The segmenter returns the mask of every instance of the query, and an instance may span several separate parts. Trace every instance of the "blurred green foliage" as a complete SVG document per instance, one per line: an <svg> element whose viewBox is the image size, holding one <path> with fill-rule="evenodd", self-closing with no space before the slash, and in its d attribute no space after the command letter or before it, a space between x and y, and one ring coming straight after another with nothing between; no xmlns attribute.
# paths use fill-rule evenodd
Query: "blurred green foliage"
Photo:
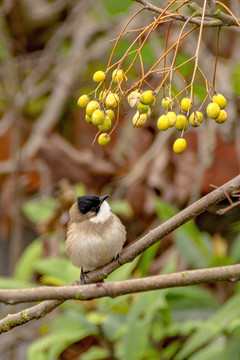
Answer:
<svg viewBox="0 0 240 360"><path fill-rule="evenodd" d="M218 293L205 286L189 286L148 292L135 295L126 295L114 299L103 298L89 302L69 301L62 304L61 309L44 328L42 336L31 344L28 351L28 360L56 360L60 354L72 344L83 340L88 337L95 339L95 344L85 351L81 358L89 360L108 359L114 355L116 359L146 360L171 359L179 360L188 359L194 360L209 359L235 359L235 352L239 352L240 334L240 294L237 286L234 293L223 305L219 300ZM59 258L42 258L42 245L45 238L38 238L30 245L25 250L18 262L13 279L0 278L0 286L18 288L37 285L31 282L34 274L39 274L41 283L51 285L67 285L79 276L79 269L75 268L65 256L62 243L59 244ZM215 263L217 257L214 253L210 236L199 231L194 222L190 221L173 232L173 240L177 249L190 268L207 267ZM148 275L151 263L156 258L159 246L158 242L132 262L124 265L115 271L108 277L107 281L116 281ZM156 211L162 222L175 215L179 210L164 202L160 198L156 198ZM169 259L168 264L162 269L160 273L169 273L177 270L178 258L174 253ZM239 236L234 242L229 256L221 258L223 262L230 258L232 263L240 258L236 254L239 248ZM123 201L114 201L113 205L117 213L132 211L128 204ZM39 199L35 199L36 205L31 204L31 213L42 211L46 219L46 212ZM25 213L29 216L29 208ZM35 215L29 217L35 220ZM55 204L50 200L49 204ZM48 203L45 198L44 204ZM80 189L80 193L85 190Z"/></svg>
<svg viewBox="0 0 240 360"><path fill-rule="evenodd" d="M238 63L234 68L232 75L232 82L233 88L235 95L240 96L240 63Z"/></svg>

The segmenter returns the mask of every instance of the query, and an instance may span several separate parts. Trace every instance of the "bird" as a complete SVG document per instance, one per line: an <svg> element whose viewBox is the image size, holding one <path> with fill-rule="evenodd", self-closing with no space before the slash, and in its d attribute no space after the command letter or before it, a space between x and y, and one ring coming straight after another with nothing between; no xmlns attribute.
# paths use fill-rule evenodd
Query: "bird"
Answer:
<svg viewBox="0 0 240 360"><path fill-rule="evenodd" d="M126 230L120 219L112 212L110 206L106 200L110 195L105 195L100 197L93 195L89 195L85 196L79 196L76 201L69 210L69 220L67 226L65 246L66 254L74 266L81 267L80 280L85 284L85 276L88 272L96 269L109 263L114 259L118 258L121 251L126 240Z"/></svg>

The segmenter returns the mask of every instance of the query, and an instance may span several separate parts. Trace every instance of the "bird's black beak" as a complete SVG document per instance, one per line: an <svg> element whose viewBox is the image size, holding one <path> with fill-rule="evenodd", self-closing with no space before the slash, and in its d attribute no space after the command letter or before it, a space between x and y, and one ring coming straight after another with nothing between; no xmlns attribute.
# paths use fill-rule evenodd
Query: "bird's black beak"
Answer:
<svg viewBox="0 0 240 360"><path fill-rule="evenodd" d="M100 200L100 206L109 196L110 195L105 195L99 198Z"/></svg>

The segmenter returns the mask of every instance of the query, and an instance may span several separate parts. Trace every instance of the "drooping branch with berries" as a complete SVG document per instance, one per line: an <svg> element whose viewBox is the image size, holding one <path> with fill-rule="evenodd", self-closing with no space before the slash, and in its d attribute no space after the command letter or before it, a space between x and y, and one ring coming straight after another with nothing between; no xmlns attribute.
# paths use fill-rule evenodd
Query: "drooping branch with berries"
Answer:
<svg viewBox="0 0 240 360"><path fill-rule="evenodd" d="M98 143L103 146L110 142L112 134L118 125L120 109L124 108L126 113L125 103L136 111L132 118L133 127L140 128L155 114L158 118L157 127L161 132L173 127L180 133L173 145L173 152L180 154L185 150L187 145L184 134L189 126L198 127L203 123L205 116L220 124L224 123L227 119L227 113L225 109L227 101L223 94L217 92L215 88L220 30L224 26L240 26L240 22L226 6L218 1L203 0L203 8L189 1L180 1L163 2L161 9L143 0L136 0L144 6L132 16L123 29L116 40L105 71L99 70L94 73L93 80L99 85L89 94L81 95L77 104L82 108L86 108L85 121L98 127L94 142L98 138ZM203 35L203 29L210 26L217 27L216 53L212 79L208 79L199 63L199 56ZM165 46L160 57L148 68L144 63L142 55L143 48L148 42L152 34L162 28L165 32ZM198 33L198 40L196 46L195 55L179 64L176 61L180 46L193 32ZM153 10L154 17L153 21L140 29L129 29L133 21L143 10ZM113 59L120 40L134 33L134 37L130 45L121 58L114 62ZM193 68L190 81L186 80L181 73L181 68L190 63ZM204 84L203 99L199 102L195 96L195 84ZM173 26L178 26L179 32L177 40L170 42L170 34ZM181 78L182 88L175 86L176 77ZM185 15L187 5L193 13L189 16ZM226 12L220 11L222 6ZM161 107L157 106L160 101Z"/></svg>

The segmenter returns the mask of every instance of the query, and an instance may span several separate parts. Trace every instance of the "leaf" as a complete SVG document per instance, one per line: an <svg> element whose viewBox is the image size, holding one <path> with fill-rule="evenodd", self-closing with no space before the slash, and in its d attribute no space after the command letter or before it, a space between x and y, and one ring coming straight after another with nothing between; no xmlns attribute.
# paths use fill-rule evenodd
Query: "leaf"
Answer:
<svg viewBox="0 0 240 360"><path fill-rule="evenodd" d="M70 261L66 258L61 257L63 258L53 258L41 259L35 263L35 270L39 272L41 274L49 276L56 278L55 281L59 279L62 285L66 283L66 285L77 278L79 278L79 269L78 269L72 265Z"/></svg>
<svg viewBox="0 0 240 360"><path fill-rule="evenodd" d="M96 346L92 346L87 352L81 355L81 360L99 360L109 358L109 354L107 350Z"/></svg>
<svg viewBox="0 0 240 360"><path fill-rule="evenodd" d="M181 253L182 257L186 259L191 266L195 268L199 268L208 266L211 260L213 252L211 243L211 239L209 235L201 233L193 221L189 221L174 231L173 235L177 245ZM156 210L158 215L165 221L174 216L177 212L176 208L164 202L159 198L156 198Z"/></svg>
<svg viewBox="0 0 240 360"><path fill-rule="evenodd" d="M141 52L142 59L145 66L147 65L151 66L157 60L153 50L152 47L152 45L148 43L146 43L142 49Z"/></svg>
<svg viewBox="0 0 240 360"><path fill-rule="evenodd" d="M226 344L226 340L224 336L221 336L214 341L212 342L203 349L200 350L195 354L188 359L191 360L203 360L201 359L208 360L217 360L222 359L221 356L221 355L225 348ZM232 358L228 358L230 359L232 360Z"/></svg>
<svg viewBox="0 0 240 360"><path fill-rule="evenodd" d="M196 320L204 320L216 312L220 305L214 296L207 290L203 288L199 287L191 286L191 287L168 289L166 296L166 298L171 310L172 316L175 322L183 322L187 320L189 321Z"/></svg>
<svg viewBox="0 0 240 360"><path fill-rule="evenodd" d="M233 90L235 94L235 95L240 96L240 63L238 63L233 70L232 77L232 82Z"/></svg>
<svg viewBox="0 0 240 360"><path fill-rule="evenodd" d="M156 309L156 305L157 291L152 291L154 292L143 293L138 296L135 300L131 307L129 314L127 318L128 331L124 337L122 341L123 353L121 358L125 359L138 360L142 358L142 354L149 348L149 336L151 329L151 323Z"/></svg>
<svg viewBox="0 0 240 360"><path fill-rule="evenodd" d="M178 71L185 77L191 74L192 74L194 65L193 66L193 61L189 61L183 65L181 67L180 65L187 61L190 57L186 53L180 52L178 52L177 55L175 65L176 67L179 66Z"/></svg>
<svg viewBox="0 0 240 360"><path fill-rule="evenodd" d="M28 352L28 360L43 360L41 359L53 360L57 359L61 352L73 343L78 341L90 335L95 335L97 331L96 327L87 323L84 319L86 319L81 314L77 314L75 313L71 313L60 315L52 322L51 327L51 332L46 336L42 338L37 340L29 347ZM43 356L46 355L46 358Z"/></svg>
<svg viewBox="0 0 240 360"><path fill-rule="evenodd" d="M141 256L140 261L137 269L141 271L141 276L146 276L148 273L149 267L154 259L157 253L159 247L159 243L155 243L155 244L148 248Z"/></svg>
<svg viewBox="0 0 240 360"><path fill-rule="evenodd" d="M202 327L197 331L188 339L183 347L176 357L176 360L182 360L187 358L195 351L207 344L215 338L219 336L231 326L231 322L240 317L240 294L237 294L228 300L209 320L205 321Z"/></svg>
<svg viewBox="0 0 240 360"><path fill-rule="evenodd" d="M120 199L118 200L114 200L110 202L110 206L112 211L116 214L119 215L129 216L129 217L133 215L133 210L131 206L127 201Z"/></svg>
<svg viewBox="0 0 240 360"><path fill-rule="evenodd" d="M129 279L131 276L132 272L135 268L139 260L139 257L138 257L129 263L127 263L123 265L110 274L106 280L108 282L115 281L119 281Z"/></svg>
<svg viewBox="0 0 240 360"><path fill-rule="evenodd" d="M106 10L109 14L113 16L118 15L118 14L127 12L131 4L131 1L129 0L114 1L110 0L102 0L103 3Z"/></svg>
<svg viewBox="0 0 240 360"><path fill-rule="evenodd" d="M89 323L96 325L101 325L106 322L106 315L95 311L92 311L88 313L86 318Z"/></svg>
<svg viewBox="0 0 240 360"><path fill-rule="evenodd" d="M4 277L0 277L0 288L3 289L17 289L33 287L34 285L29 282L26 281L13 278Z"/></svg>
<svg viewBox="0 0 240 360"><path fill-rule="evenodd" d="M206 88L203 84L197 83L193 85L194 91L194 97L198 98L198 99L202 102L206 96Z"/></svg>
<svg viewBox="0 0 240 360"><path fill-rule="evenodd" d="M226 343L224 349L222 349L221 356L217 359L226 360L239 360L240 348L240 343L239 338L235 339L230 339L227 344Z"/></svg>
<svg viewBox="0 0 240 360"><path fill-rule="evenodd" d="M22 208L24 215L31 221L37 224L43 223L44 222L48 220L54 213L56 207L57 201L55 198L51 197L41 197L43 198L39 198L32 200L23 203Z"/></svg>
<svg viewBox="0 0 240 360"><path fill-rule="evenodd" d="M14 273L14 277L19 280L29 281L31 278L33 274L35 267L35 265L36 261L40 259L42 255L42 242L40 238L34 241L29 245L27 247L21 255L15 267Z"/></svg>
<svg viewBox="0 0 240 360"><path fill-rule="evenodd" d="M75 187L76 197L80 196L84 196L86 193L85 187L83 183L80 182L76 184Z"/></svg>
<svg viewBox="0 0 240 360"><path fill-rule="evenodd" d="M237 234L239 235L235 238L230 250L230 256L233 262L234 263L239 262L240 258L240 234Z"/></svg>

